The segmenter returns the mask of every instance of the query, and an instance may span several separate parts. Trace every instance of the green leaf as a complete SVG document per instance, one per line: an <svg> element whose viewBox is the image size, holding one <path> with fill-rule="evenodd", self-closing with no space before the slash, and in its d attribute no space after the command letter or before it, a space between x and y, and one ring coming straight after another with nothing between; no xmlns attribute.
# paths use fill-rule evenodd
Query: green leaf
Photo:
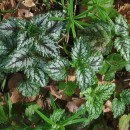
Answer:
<svg viewBox="0 0 130 130"><path fill-rule="evenodd" d="M47 85L48 81L48 78L44 71L45 62L40 61L40 62L35 65L31 67L29 67L26 69L24 70L26 71L24 71L27 77L27 78L31 80L31 82L35 82L34 81L38 83L39 85L39 86L43 87Z"/></svg>
<svg viewBox="0 0 130 130"><path fill-rule="evenodd" d="M126 71L130 72L130 60L129 60L125 67L126 69Z"/></svg>
<svg viewBox="0 0 130 130"><path fill-rule="evenodd" d="M89 67L83 68L79 67L78 69L77 67L75 74L76 78L76 82L79 86L79 88L81 88L83 90L92 85L97 83L97 79L92 69L88 66Z"/></svg>
<svg viewBox="0 0 130 130"><path fill-rule="evenodd" d="M99 73L103 75L104 74L107 72L110 66L110 64L109 64L104 60L102 64L102 66L99 71Z"/></svg>
<svg viewBox="0 0 130 130"><path fill-rule="evenodd" d="M120 56L121 55L117 53L113 53L109 55L106 59L107 64L111 65L110 66L109 70L110 68L109 72L110 71L116 70L115 71L119 70L123 68L127 62Z"/></svg>
<svg viewBox="0 0 130 130"><path fill-rule="evenodd" d="M100 46L102 50L107 44L111 42L111 40L112 34L111 36L112 30L112 26L110 26L110 24L102 22L102 23L98 21L99 22L94 21L96 22L92 23L92 25L85 28L79 32L79 34L84 36L84 40L86 40L86 42L88 45L93 47L93 49L98 50L98 49Z"/></svg>
<svg viewBox="0 0 130 130"><path fill-rule="evenodd" d="M94 119L98 118L102 111L104 101L106 101L111 96L115 89L115 84L103 84L101 85L94 85L88 88L80 93L83 96L85 96L85 98L87 101L85 105L86 107L85 109L88 111L89 115L93 117L93 119Z"/></svg>
<svg viewBox="0 0 130 130"><path fill-rule="evenodd" d="M36 44L34 45L37 52L43 56L44 57L55 57L59 56L59 49L58 45L54 40L53 38L49 37L44 37L40 39L38 44Z"/></svg>
<svg viewBox="0 0 130 130"><path fill-rule="evenodd" d="M68 80L67 85L64 91L66 95L71 96L73 93L74 95L75 90L77 86L74 82L70 81L69 82Z"/></svg>
<svg viewBox="0 0 130 130"><path fill-rule="evenodd" d="M112 81L115 77L115 73L113 72L107 72L104 77L104 80L107 81Z"/></svg>
<svg viewBox="0 0 130 130"><path fill-rule="evenodd" d="M103 1L105 0L99 0L99 3L98 4L103 7L103 8L107 10L108 9L113 7L114 0L109 0Z"/></svg>
<svg viewBox="0 0 130 130"><path fill-rule="evenodd" d="M118 118L117 117L122 115L124 113L125 109L125 103L122 101L121 101L116 98L114 98L112 102L112 109L114 117L114 118Z"/></svg>
<svg viewBox="0 0 130 130"><path fill-rule="evenodd" d="M59 83L58 87L60 90L64 90L65 89L67 84L64 82L60 82L62 83Z"/></svg>
<svg viewBox="0 0 130 130"><path fill-rule="evenodd" d="M129 130L129 126L130 118L129 120L128 115L123 115L119 120L119 130Z"/></svg>
<svg viewBox="0 0 130 130"><path fill-rule="evenodd" d="M7 120L7 118L4 111L3 106L0 105L0 123L5 123Z"/></svg>
<svg viewBox="0 0 130 130"><path fill-rule="evenodd" d="M119 53L120 51L120 53L125 60L128 61L130 58L130 38L128 37L122 37L124 38L117 37L114 42L114 46L117 50Z"/></svg>
<svg viewBox="0 0 130 130"><path fill-rule="evenodd" d="M105 75L105 80L112 80L114 78L115 74L116 71L120 70L125 66L127 62L122 58L120 54L116 53L111 53L113 54L108 55L104 62L103 61L102 67L99 72L100 74Z"/></svg>
<svg viewBox="0 0 130 130"><path fill-rule="evenodd" d="M33 82L27 81L26 82L24 81L20 83L18 87L19 92L24 96L34 96L38 95L40 88L39 84L34 81Z"/></svg>
<svg viewBox="0 0 130 130"><path fill-rule="evenodd" d="M66 59L60 58L56 58L58 59L54 59L54 60L49 62L45 67L45 71L52 79L56 81L63 80L66 78L67 74L66 68L67 69L69 65L69 61Z"/></svg>
<svg viewBox="0 0 130 130"><path fill-rule="evenodd" d="M116 35L124 37L125 36L129 36L129 26L127 21L122 15L118 15L120 16L116 17L115 22L115 33Z"/></svg>
<svg viewBox="0 0 130 130"><path fill-rule="evenodd" d="M61 82L61 84L60 82L58 88L62 90L64 90L64 92L66 95L71 96L75 91L76 87L77 87L75 83L71 81L66 82L68 83Z"/></svg>
<svg viewBox="0 0 130 130"><path fill-rule="evenodd" d="M126 105L130 105L130 89L126 89L128 90L123 90L123 91L120 95L122 100Z"/></svg>
<svg viewBox="0 0 130 130"><path fill-rule="evenodd" d="M107 84L97 85L99 86L95 89L96 95L97 96L99 100L105 101L110 98L110 97L113 93L115 89L115 84L113 83L109 83L111 84Z"/></svg>

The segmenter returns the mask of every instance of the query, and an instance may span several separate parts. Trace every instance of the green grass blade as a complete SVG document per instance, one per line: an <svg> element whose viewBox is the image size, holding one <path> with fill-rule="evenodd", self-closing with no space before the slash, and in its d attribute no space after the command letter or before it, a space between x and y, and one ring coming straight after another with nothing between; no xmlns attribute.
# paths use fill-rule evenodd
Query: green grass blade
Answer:
<svg viewBox="0 0 130 130"><path fill-rule="evenodd" d="M69 15L71 19L73 16L73 0L69 0L69 8L68 6L69 10Z"/></svg>
<svg viewBox="0 0 130 130"><path fill-rule="evenodd" d="M65 124L63 125L65 126L73 124L80 123L85 121L89 119L87 118L79 118L81 119L76 119L68 122Z"/></svg>
<svg viewBox="0 0 130 130"><path fill-rule="evenodd" d="M90 12L95 8L92 8L83 12L78 15L74 16L74 19L79 19L87 17L89 12Z"/></svg>
<svg viewBox="0 0 130 130"><path fill-rule="evenodd" d="M57 124L47 117L42 113L38 110L35 110L36 113L45 121L49 124L52 125L57 125Z"/></svg>
<svg viewBox="0 0 130 130"><path fill-rule="evenodd" d="M50 94L51 105L53 109L53 110L57 110L57 108L55 102L55 101L52 95Z"/></svg>
<svg viewBox="0 0 130 130"><path fill-rule="evenodd" d="M79 24L85 26L91 26L91 24L80 21L75 21Z"/></svg>
<svg viewBox="0 0 130 130"><path fill-rule="evenodd" d="M75 37L76 39L76 35L75 26L73 22L71 28L74 39Z"/></svg>
<svg viewBox="0 0 130 130"><path fill-rule="evenodd" d="M82 29L84 29L84 27L83 26L79 24L77 20L74 20L74 24L78 27Z"/></svg>
<svg viewBox="0 0 130 130"><path fill-rule="evenodd" d="M79 111L64 121L59 124L65 126L65 123L66 125L69 121L70 122L75 119L79 116L85 112L85 110L81 110Z"/></svg>

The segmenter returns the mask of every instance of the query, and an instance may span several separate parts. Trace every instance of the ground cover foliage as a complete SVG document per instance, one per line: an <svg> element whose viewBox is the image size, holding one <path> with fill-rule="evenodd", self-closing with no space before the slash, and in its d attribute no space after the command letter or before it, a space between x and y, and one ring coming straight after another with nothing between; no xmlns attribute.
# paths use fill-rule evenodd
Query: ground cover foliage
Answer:
<svg viewBox="0 0 130 130"><path fill-rule="evenodd" d="M118 1L108 0L105 1L101 0L73 0L35 1L31 0L19 1L12 0L10 1L1 1L0 43L0 81L1 85L0 108L0 129L5 130L27 130L31 129L38 130L89 130L110 129L128 130L130 120L128 107L130 104L130 93L129 84L125 85L125 81L129 83L130 61L130 47L129 24L129 19L121 14L120 10L116 9L116 1L119 5ZM21 76L20 80L13 77L18 74ZM122 74L126 75L126 79L123 79ZM7 5L11 5L11 8L7 8ZM123 6L127 8L129 4ZM15 98L19 99L17 102ZM17 118L19 114L20 118ZM27 98L30 100L25 100Z"/></svg>

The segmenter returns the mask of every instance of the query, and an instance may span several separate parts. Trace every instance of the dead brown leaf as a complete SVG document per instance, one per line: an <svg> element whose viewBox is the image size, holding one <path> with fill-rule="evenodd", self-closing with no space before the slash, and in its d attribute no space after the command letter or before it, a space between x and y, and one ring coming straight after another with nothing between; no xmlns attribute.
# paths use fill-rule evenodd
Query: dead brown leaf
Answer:
<svg viewBox="0 0 130 130"><path fill-rule="evenodd" d="M124 16L128 21L130 24L130 4L129 3L125 3L122 7L121 5L118 11L118 12Z"/></svg>
<svg viewBox="0 0 130 130"><path fill-rule="evenodd" d="M16 7L16 3L15 0L10 0L10 3L13 9L14 8Z"/></svg>
<svg viewBox="0 0 130 130"><path fill-rule="evenodd" d="M34 4L33 0L24 0L22 3L23 5L27 7L31 7L35 6L35 2Z"/></svg>
<svg viewBox="0 0 130 130"><path fill-rule="evenodd" d="M51 86L50 89L50 93L58 99L68 101L72 100L71 99L71 97L70 97L66 95L65 95L63 90L58 91L54 86Z"/></svg>
<svg viewBox="0 0 130 130"><path fill-rule="evenodd" d="M11 17L11 13L6 13L3 18L4 19L9 19L7 18Z"/></svg>
<svg viewBox="0 0 130 130"><path fill-rule="evenodd" d="M0 3L0 10L4 10L5 8L3 3Z"/></svg>
<svg viewBox="0 0 130 130"><path fill-rule="evenodd" d="M77 99L72 100L74 101L69 101L66 106L70 112L74 113L75 112L76 112L79 107L80 105L81 107L81 103L82 105L85 101L85 100L77 98Z"/></svg>
<svg viewBox="0 0 130 130"><path fill-rule="evenodd" d="M34 16L33 13L32 14L29 10L25 9L18 9L18 17L26 18L30 18Z"/></svg>
<svg viewBox="0 0 130 130"><path fill-rule="evenodd" d="M108 101L106 101L105 105L103 106L103 110L104 114L106 112L111 112L112 110L112 103L109 99Z"/></svg>

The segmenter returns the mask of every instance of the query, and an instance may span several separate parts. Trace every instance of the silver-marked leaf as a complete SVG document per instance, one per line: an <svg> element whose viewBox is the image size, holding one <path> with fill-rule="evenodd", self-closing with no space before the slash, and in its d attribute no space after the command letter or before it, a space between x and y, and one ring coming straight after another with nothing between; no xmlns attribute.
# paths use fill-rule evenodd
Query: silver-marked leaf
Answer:
<svg viewBox="0 0 130 130"><path fill-rule="evenodd" d="M57 58L58 59L54 59L54 60L49 62L45 67L45 71L52 79L57 81L62 80L64 80L66 78L67 74L67 70L65 69L67 69L69 65L69 61L67 59Z"/></svg>
<svg viewBox="0 0 130 130"><path fill-rule="evenodd" d="M88 111L89 115L90 115L94 118L92 119L97 119L100 115L102 111L103 105L102 101L101 101L97 99L95 101L94 99L91 103L91 101L87 101L86 104L86 110Z"/></svg>
<svg viewBox="0 0 130 130"><path fill-rule="evenodd" d="M28 38L27 36L27 32L26 31L24 32L20 32L17 36L17 42L18 46L17 44L17 50L21 50L20 49L25 47L29 49L31 46L32 48L32 46L34 43L34 37L32 37Z"/></svg>
<svg viewBox="0 0 130 130"><path fill-rule="evenodd" d="M130 105L130 89L126 89L128 90L122 90L124 91L120 94L123 101L126 105Z"/></svg>
<svg viewBox="0 0 130 130"><path fill-rule="evenodd" d="M95 47L92 49L96 49L97 50L99 46L104 47L111 41L111 34L112 28L109 24L101 22L96 22L98 23L93 23L92 26L87 27L82 30L81 29L81 34L79 33L81 35L82 34L86 40L87 44L89 44L89 46Z"/></svg>
<svg viewBox="0 0 130 130"><path fill-rule="evenodd" d="M19 92L24 96L34 96L38 95L40 88L39 84L37 84L34 80L33 82L27 81L25 82L21 82L18 87Z"/></svg>
<svg viewBox="0 0 130 130"><path fill-rule="evenodd" d="M59 18L63 17L64 19L65 15L65 11L64 10L62 11L54 11L50 12L49 16L48 20L49 19L47 26L46 34L50 37L52 37L56 40L58 40L60 38L61 34L65 32L66 28L66 22L65 21L51 20L51 18Z"/></svg>
<svg viewBox="0 0 130 130"><path fill-rule="evenodd" d="M112 102L112 109L114 117L115 118L122 115L124 113L125 109L125 103L124 102L119 100L116 98L114 98Z"/></svg>
<svg viewBox="0 0 130 130"><path fill-rule="evenodd" d="M33 62L33 57L29 56L28 51L27 49L23 48L21 50L17 50L15 51L11 54L6 62L7 62L5 66L3 67L6 69L12 71L10 72L14 72L22 70L25 68L30 67L28 66L32 66Z"/></svg>
<svg viewBox="0 0 130 130"><path fill-rule="evenodd" d="M127 21L122 15L118 15L120 16L116 17L115 22L115 31L116 35L121 36L129 36L129 26Z"/></svg>
<svg viewBox="0 0 130 130"><path fill-rule="evenodd" d="M48 78L44 71L44 65L45 67L44 63L40 64L42 63L37 63L37 64L31 67L29 67L24 71L28 79L30 79L33 83L35 81L36 82L40 85L39 86L43 87L47 85L48 81Z"/></svg>
<svg viewBox="0 0 130 130"><path fill-rule="evenodd" d="M50 20L50 18L55 17L55 18L59 18L63 17L65 13L62 11L53 11L43 14L37 16L32 19L31 22L32 23L41 28L44 36L46 35L50 37L52 37L56 40L57 40L59 39L61 34L63 31L64 29L65 31L65 22L61 21L54 20Z"/></svg>
<svg viewBox="0 0 130 130"><path fill-rule="evenodd" d="M53 113L50 117L50 119L55 122L57 122L61 120L61 118L63 118L65 110L61 109L57 109L56 111L55 109Z"/></svg>
<svg viewBox="0 0 130 130"><path fill-rule="evenodd" d="M99 85L98 86L95 91L96 93L96 95L100 101L103 100L101 101L106 101L109 97L110 99L110 97L113 93L115 89L115 84L113 83L109 84L105 84Z"/></svg>
<svg viewBox="0 0 130 130"><path fill-rule="evenodd" d="M11 36L16 32L17 28L16 23L17 19L15 18L10 18L7 20L3 20L0 24L0 36Z"/></svg>
<svg viewBox="0 0 130 130"><path fill-rule="evenodd" d="M129 37L125 37L123 38L117 37L114 42L114 46L117 50L119 53L120 51L120 53L125 60L128 61L130 58L130 38Z"/></svg>
<svg viewBox="0 0 130 130"><path fill-rule="evenodd" d="M78 62L80 60L84 60L85 62L87 58L90 52L89 53L89 48L87 43L84 37L80 37L76 42L73 48L72 49L72 53L71 53L73 61L77 61Z"/></svg>
<svg viewBox="0 0 130 130"><path fill-rule="evenodd" d="M38 52L39 53L44 57L55 57L59 56L59 49L58 44L52 39L54 38L47 37L43 37L39 42L38 44L35 44L35 47Z"/></svg>
<svg viewBox="0 0 130 130"><path fill-rule="evenodd" d="M98 72L99 70L102 66L103 65L101 65L103 61L103 56L99 53L97 52L92 54L90 55L92 56L88 57L87 61L89 65L90 65L93 70L93 71Z"/></svg>
<svg viewBox="0 0 130 130"><path fill-rule="evenodd" d="M94 72L93 71L90 67L83 68L79 67L81 68L77 68L76 73L75 71L76 81L79 86L79 89L80 87L83 91L84 90L88 87L96 83L97 81L97 79Z"/></svg>
<svg viewBox="0 0 130 130"><path fill-rule="evenodd" d="M25 110L25 114L28 118L30 121L32 118L33 113L34 114L37 109L39 109L39 106L36 104L32 104L34 105L29 105Z"/></svg>
<svg viewBox="0 0 130 130"><path fill-rule="evenodd" d="M46 14L40 14L32 18L30 22L33 24L37 25L38 26L43 26L41 27L46 28L45 24L46 26L48 21L49 15L49 13L44 13Z"/></svg>

